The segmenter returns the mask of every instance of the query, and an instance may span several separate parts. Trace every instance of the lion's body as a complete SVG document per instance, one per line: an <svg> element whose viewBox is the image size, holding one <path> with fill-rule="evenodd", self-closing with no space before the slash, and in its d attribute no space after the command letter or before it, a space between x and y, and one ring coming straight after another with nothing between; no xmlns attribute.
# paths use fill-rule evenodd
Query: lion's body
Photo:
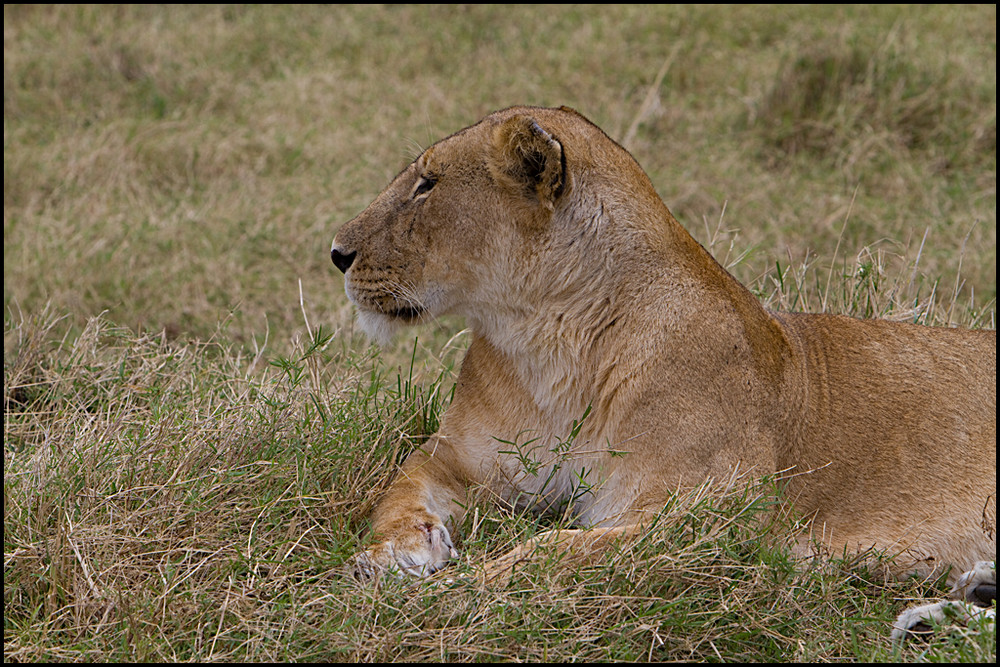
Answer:
<svg viewBox="0 0 1000 667"><path fill-rule="evenodd" d="M361 214L339 231L332 251L365 328L382 337L398 325L451 312L465 316L474 335L440 432L410 457L372 520L378 543L361 557L367 567L429 573L454 556L447 527L459 524L470 485L488 485L502 498L542 509L571 500L581 526L639 526L679 489L742 471L760 475L780 472L789 478L787 494L800 514L813 518L814 534L834 550L875 547L901 553L900 569L925 571L995 558L996 428L996 332L944 329L826 315L770 313L675 221L634 159L595 126L572 110L519 107L499 112L427 149Z"/></svg>
<svg viewBox="0 0 1000 667"><path fill-rule="evenodd" d="M792 344L802 346L799 364L802 373L800 435L789 439L789 450L778 466L817 471L792 481L790 499L804 511L815 511L831 542L855 549L873 545L892 553L904 550L897 562L901 570L927 573L943 566L955 566L954 577L980 560L995 558L996 430L996 332L937 328L840 316L780 315Z"/></svg>

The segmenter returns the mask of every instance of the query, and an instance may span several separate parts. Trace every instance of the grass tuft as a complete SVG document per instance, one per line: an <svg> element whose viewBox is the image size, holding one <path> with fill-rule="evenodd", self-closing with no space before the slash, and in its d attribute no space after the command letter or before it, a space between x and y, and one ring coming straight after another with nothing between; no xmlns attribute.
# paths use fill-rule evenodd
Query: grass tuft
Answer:
<svg viewBox="0 0 1000 667"><path fill-rule="evenodd" d="M785 64L761 104L755 124L764 145L775 150L772 160L785 159L803 152L828 161L844 163L881 162L910 159L913 152L922 152L938 173L957 168L976 167L996 160L996 115L982 112L991 101L967 74L945 66L917 62L903 54L890 33L887 43L872 45L859 43L827 42L808 47Z"/></svg>

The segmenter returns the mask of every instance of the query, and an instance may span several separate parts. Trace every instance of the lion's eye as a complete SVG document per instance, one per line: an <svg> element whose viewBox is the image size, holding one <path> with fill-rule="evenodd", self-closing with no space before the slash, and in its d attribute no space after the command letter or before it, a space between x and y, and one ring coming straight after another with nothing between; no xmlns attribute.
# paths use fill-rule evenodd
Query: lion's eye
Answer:
<svg viewBox="0 0 1000 667"><path fill-rule="evenodd" d="M413 197L419 197L428 193L436 185L437 181L434 177L421 177L414 189Z"/></svg>

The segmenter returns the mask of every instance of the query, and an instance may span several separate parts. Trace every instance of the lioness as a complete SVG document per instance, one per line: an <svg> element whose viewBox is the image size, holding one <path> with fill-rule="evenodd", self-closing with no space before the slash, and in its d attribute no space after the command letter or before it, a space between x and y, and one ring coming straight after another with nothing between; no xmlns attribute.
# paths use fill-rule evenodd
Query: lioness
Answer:
<svg viewBox="0 0 1000 667"><path fill-rule="evenodd" d="M582 115L569 108L514 107L499 111L431 146L399 174L371 205L338 231L331 250L364 330L383 340L398 327L449 313L464 314L473 337L440 430L410 456L372 517L375 544L354 559L360 574L387 570L427 576L457 556L450 535L462 521L470 485L485 485L510 503L532 503L541 510L572 498L577 520L587 531L561 531L545 540L569 551L588 552L620 535L633 534L679 489L742 471L789 474L786 493L799 513L811 518L814 536L834 552L876 549L892 552L897 572L930 573L947 566L957 574L995 556L996 432L996 333L923 326L834 315L770 312L677 223L634 158ZM526 472L525 453L560 453ZM500 568L530 557L534 543L499 561Z"/></svg>

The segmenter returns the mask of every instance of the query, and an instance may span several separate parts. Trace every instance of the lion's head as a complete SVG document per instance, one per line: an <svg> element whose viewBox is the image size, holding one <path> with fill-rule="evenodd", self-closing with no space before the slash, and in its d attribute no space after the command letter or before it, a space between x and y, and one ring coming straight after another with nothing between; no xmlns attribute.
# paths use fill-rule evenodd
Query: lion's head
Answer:
<svg viewBox="0 0 1000 667"><path fill-rule="evenodd" d="M434 144L408 165L362 213L341 228L330 251L334 264L346 274L346 293L358 308L362 329L383 341L399 326L450 313L462 314L485 329L498 319L544 306L550 311L554 299L578 299L582 282L590 286L605 281L609 272L624 270L630 235L617 233L628 229L632 218L660 219L664 216L614 216L617 205L627 199L631 211L644 205L663 206L644 173L630 155L580 114L568 108L513 107L490 115L481 121ZM606 237L613 232L618 237L612 245Z"/></svg>

